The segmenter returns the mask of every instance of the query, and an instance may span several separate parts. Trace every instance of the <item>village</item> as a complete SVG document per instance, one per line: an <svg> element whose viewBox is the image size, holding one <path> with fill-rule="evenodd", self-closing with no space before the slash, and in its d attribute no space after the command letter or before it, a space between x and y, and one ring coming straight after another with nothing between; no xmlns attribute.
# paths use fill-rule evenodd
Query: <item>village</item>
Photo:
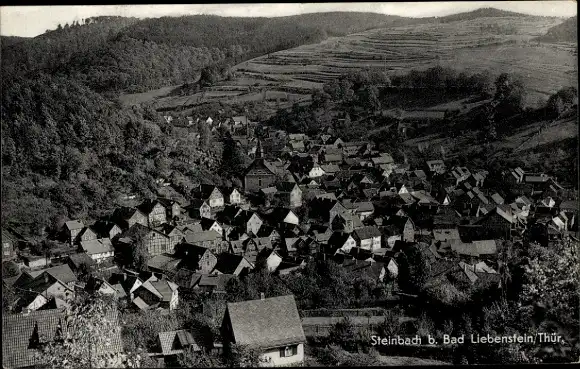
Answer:
<svg viewBox="0 0 580 369"><path fill-rule="evenodd" d="M274 275L298 274L317 259L333 262L356 276L364 276L387 288L387 300L396 301L408 295L400 291L398 254L415 245L428 263L427 284L436 284L443 280L459 286L502 285L499 271L505 244L537 243L546 247L564 240L577 241L577 194L559 185L555 179L543 173L528 173L520 168L505 168L499 173L490 173L487 168L449 167L443 159L428 160L416 167L394 161L389 152L380 152L368 141L348 142L328 131L313 137L265 128L259 136L253 133L258 124L241 115L223 122L204 117L204 122L213 128L226 126L239 147L253 159L240 179L243 186L226 188L203 183L192 189L175 188L170 182L159 180L159 187L165 196L143 200L135 207L122 206L101 219L66 220L57 234L47 235L59 249L34 253L25 238L10 229L2 229L2 263L11 263L18 272L3 279L3 285L17 296L10 306L12 329L3 332L3 361L11 367L33 366L34 358L26 333L34 326L45 333L55 330L64 307L79 292L112 297L128 310L164 314L178 309L188 291L217 298L226 296L228 283L263 269ZM230 342L259 346L267 365L303 365L308 336L320 333L320 322L299 310L293 295L268 297L256 300L228 303L223 318L221 341L212 343L215 351ZM168 363L188 347L203 350L194 333L185 329L158 333L158 351L147 353L161 364ZM382 302L364 308L383 308ZM135 267L138 257L143 263Z"/></svg>

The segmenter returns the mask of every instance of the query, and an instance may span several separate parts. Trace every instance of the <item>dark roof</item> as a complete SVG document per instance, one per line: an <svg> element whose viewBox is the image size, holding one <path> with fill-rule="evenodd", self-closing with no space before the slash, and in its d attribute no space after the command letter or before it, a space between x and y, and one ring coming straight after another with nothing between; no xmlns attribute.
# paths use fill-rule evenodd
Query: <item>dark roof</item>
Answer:
<svg viewBox="0 0 580 369"><path fill-rule="evenodd" d="M61 309L50 309L48 310L35 311L28 314L24 314L4 315L2 327L2 359L3 367L8 367L15 368L35 365L39 363L35 356L38 351L34 349L29 349L30 340L35 330L35 326L38 325L38 333L40 337L47 337L47 340L53 341L59 325L65 322L65 312ZM115 353L123 351L120 331L111 332L111 345L104 349L99 347L102 353L107 352ZM116 310L112 310L107 313L107 320L114 322L114 325L118 325L118 316ZM63 324L63 330L67 329Z"/></svg>
<svg viewBox="0 0 580 369"><path fill-rule="evenodd" d="M144 201L139 205L137 207L142 213L146 214L146 215L151 213L155 206L159 204L159 205L164 206L161 204L156 200L147 199Z"/></svg>
<svg viewBox="0 0 580 369"><path fill-rule="evenodd" d="M61 264L63 265L56 266L36 272L29 272L34 277L38 276L42 274L42 272L46 272L60 281L66 284L78 281L76 276L71 269L68 264ZM87 254L80 254L83 255Z"/></svg>
<svg viewBox="0 0 580 369"><path fill-rule="evenodd" d="M233 274L237 268L242 262L244 258L243 256L229 253L222 253L218 255L217 265L216 263L215 269L224 274Z"/></svg>
<svg viewBox="0 0 580 369"><path fill-rule="evenodd" d="M297 186L299 188L297 184L294 182L289 182L285 181L287 182L282 182L277 185L276 187L278 191L283 192L289 192L293 191Z"/></svg>
<svg viewBox="0 0 580 369"><path fill-rule="evenodd" d="M183 268L179 269L172 279L179 287L188 289L196 285L201 277L201 274L197 273L194 271L187 269Z"/></svg>
<svg viewBox="0 0 580 369"><path fill-rule="evenodd" d="M96 222L90 227L98 234L100 238L108 238L110 234L108 233L116 226L118 226L113 222L102 220L100 220Z"/></svg>
<svg viewBox="0 0 580 369"><path fill-rule="evenodd" d="M235 343L254 347L269 348L284 346L289 344L302 343L306 341L305 337L293 294L292 295L269 298L262 300L253 300L235 303L228 303L226 313L225 319L229 319L232 327Z"/></svg>
<svg viewBox="0 0 580 369"><path fill-rule="evenodd" d="M272 167L273 166L262 158L256 158L250 165L247 169L245 173L246 176L251 174L252 175L276 175L277 173L276 169Z"/></svg>
<svg viewBox="0 0 580 369"><path fill-rule="evenodd" d="M377 227L373 226L366 226L354 230L355 235L361 240L364 240L373 238L377 237L381 237L381 233L379 229Z"/></svg>

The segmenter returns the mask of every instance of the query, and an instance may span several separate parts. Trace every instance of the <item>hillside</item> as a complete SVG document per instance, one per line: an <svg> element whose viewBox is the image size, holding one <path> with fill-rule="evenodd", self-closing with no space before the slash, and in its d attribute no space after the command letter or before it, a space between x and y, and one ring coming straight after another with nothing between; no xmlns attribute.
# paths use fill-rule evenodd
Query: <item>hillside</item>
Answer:
<svg viewBox="0 0 580 369"><path fill-rule="evenodd" d="M140 20L134 18L112 17L94 17L89 24L70 26L41 35L25 42L8 47L3 52L4 61L2 68L5 75L22 75L35 71L55 73L83 82L98 92L139 92L174 84L179 84L196 80L202 68L212 65L228 66L252 57L305 44L314 43L324 40L330 35L339 35L392 24L404 24L407 18L375 14L331 12L276 18L240 18L203 15L178 17L168 17Z"/></svg>
<svg viewBox="0 0 580 369"><path fill-rule="evenodd" d="M577 15L568 19L562 23L551 28L546 32L546 34L537 38L538 41L549 42L570 42L577 43L578 39L577 32L578 32L577 21Z"/></svg>
<svg viewBox="0 0 580 369"><path fill-rule="evenodd" d="M127 96L122 99L127 102L140 101L154 102L156 108L165 111L183 107L190 108L209 102L242 103L254 102L266 104L271 111L281 108L287 108L296 103L308 103L313 89L320 89L324 83L357 69L369 67L382 69L390 76L400 75L414 69L424 69L436 65L462 68L466 73L489 71L496 75L502 72L523 74L527 87L526 103L533 106L564 86L574 85L577 74L576 57L570 48L560 45L547 45L531 42L534 38L545 34L548 29L561 23L561 19L555 18L515 15L492 11L477 11L460 15L466 19L479 15L496 15L460 21L443 22L432 19L422 19L423 23L407 25L393 25L338 37L330 37L318 43L304 45L258 57L238 64L233 69L237 77L216 84L207 90L181 96L163 96L157 93Z"/></svg>
<svg viewBox="0 0 580 369"><path fill-rule="evenodd" d="M470 12L467 12L440 17L434 18L441 22L451 22L473 20L481 18L490 18L513 17L529 17L529 15L524 14L520 13L502 10L494 8L481 8Z"/></svg>

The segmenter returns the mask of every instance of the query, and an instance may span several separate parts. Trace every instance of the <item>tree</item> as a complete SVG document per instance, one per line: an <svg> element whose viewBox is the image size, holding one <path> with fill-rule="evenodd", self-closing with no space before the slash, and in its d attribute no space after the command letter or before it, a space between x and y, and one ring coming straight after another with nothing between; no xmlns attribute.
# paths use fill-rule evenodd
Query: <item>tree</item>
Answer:
<svg viewBox="0 0 580 369"><path fill-rule="evenodd" d="M518 312L520 325L523 329L547 333L556 332L562 336L566 343L553 345L545 344L531 354L545 362L557 362L577 360L580 355L580 330L577 323L580 318L580 298L578 294L580 287L580 270L579 247L578 242L568 239L558 243L552 248L548 249L536 244L530 245L530 257L525 270L525 281L518 303Z"/></svg>
<svg viewBox="0 0 580 369"><path fill-rule="evenodd" d="M558 116L574 106L578 104L578 93L576 87L568 87L559 90L559 91L550 97L546 105L548 109L554 116Z"/></svg>
<svg viewBox="0 0 580 369"><path fill-rule="evenodd" d="M417 293L421 291L427 280L429 268L426 257L421 251L417 245L411 245L413 246L406 247L400 255L398 259L399 271L399 284L402 290L412 293Z"/></svg>
<svg viewBox="0 0 580 369"><path fill-rule="evenodd" d="M2 263L2 277L5 278L9 278L18 276L20 274L20 270L18 266L18 265L11 261L7 261Z"/></svg>
<svg viewBox="0 0 580 369"><path fill-rule="evenodd" d="M211 143L211 140L212 136L211 131L207 123L206 123L202 121L198 123L198 131L200 136L199 139L200 147L202 150L206 150L210 147Z"/></svg>
<svg viewBox="0 0 580 369"><path fill-rule="evenodd" d="M65 318L60 324L56 339L43 345L38 355L39 361L53 368L107 367L111 368L118 367L139 367L141 360L140 355L129 353L124 354L112 352L108 352L105 348L112 344L112 333L120 330L118 322L111 319L111 314L116 308L99 299L93 299L89 300L81 298L72 302L65 312Z"/></svg>
<svg viewBox="0 0 580 369"><path fill-rule="evenodd" d="M177 358L177 361L182 368L208 368L223 367L224 365L218 356L216 357L209 355L204 351L196 351L191 347L186 349L183 353L179 354Z"/></svg>
<svg viewBox="0 0 580 369"><path fill-rule="evenodd" d="M221 163L223 172L236 177L240 177L245 169L245 162L244 158L240 149L236 143L236 141L232 139L229 133L224 140L223 150L222 155L222 163Z"/></svg>
<svg viewBox="0 0 580 369"><path fill-rule="evenodd" d="M228 345L224 353L224 360L227 367L256 367L263 363L267 362L261 355L260 351L254 348L248 346L236 344Z"/></svg>

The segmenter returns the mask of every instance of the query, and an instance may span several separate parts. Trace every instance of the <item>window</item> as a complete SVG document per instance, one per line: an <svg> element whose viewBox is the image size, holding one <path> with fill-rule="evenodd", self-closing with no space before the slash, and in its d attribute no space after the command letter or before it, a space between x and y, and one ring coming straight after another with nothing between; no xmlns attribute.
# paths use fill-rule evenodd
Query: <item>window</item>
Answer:
<svg viewBox="0 0 580 369"><path fill-rule="evenodd" d="M258 179L258 185L261 186L262 186L262 179Z"/></svg>
<svg viewBox="0 0 580 369"><path fill-rule="evenodd" d="M297 355L297 346L287 346L285 347L280 349L280 357L288 357L292 356Z"/></svg>

